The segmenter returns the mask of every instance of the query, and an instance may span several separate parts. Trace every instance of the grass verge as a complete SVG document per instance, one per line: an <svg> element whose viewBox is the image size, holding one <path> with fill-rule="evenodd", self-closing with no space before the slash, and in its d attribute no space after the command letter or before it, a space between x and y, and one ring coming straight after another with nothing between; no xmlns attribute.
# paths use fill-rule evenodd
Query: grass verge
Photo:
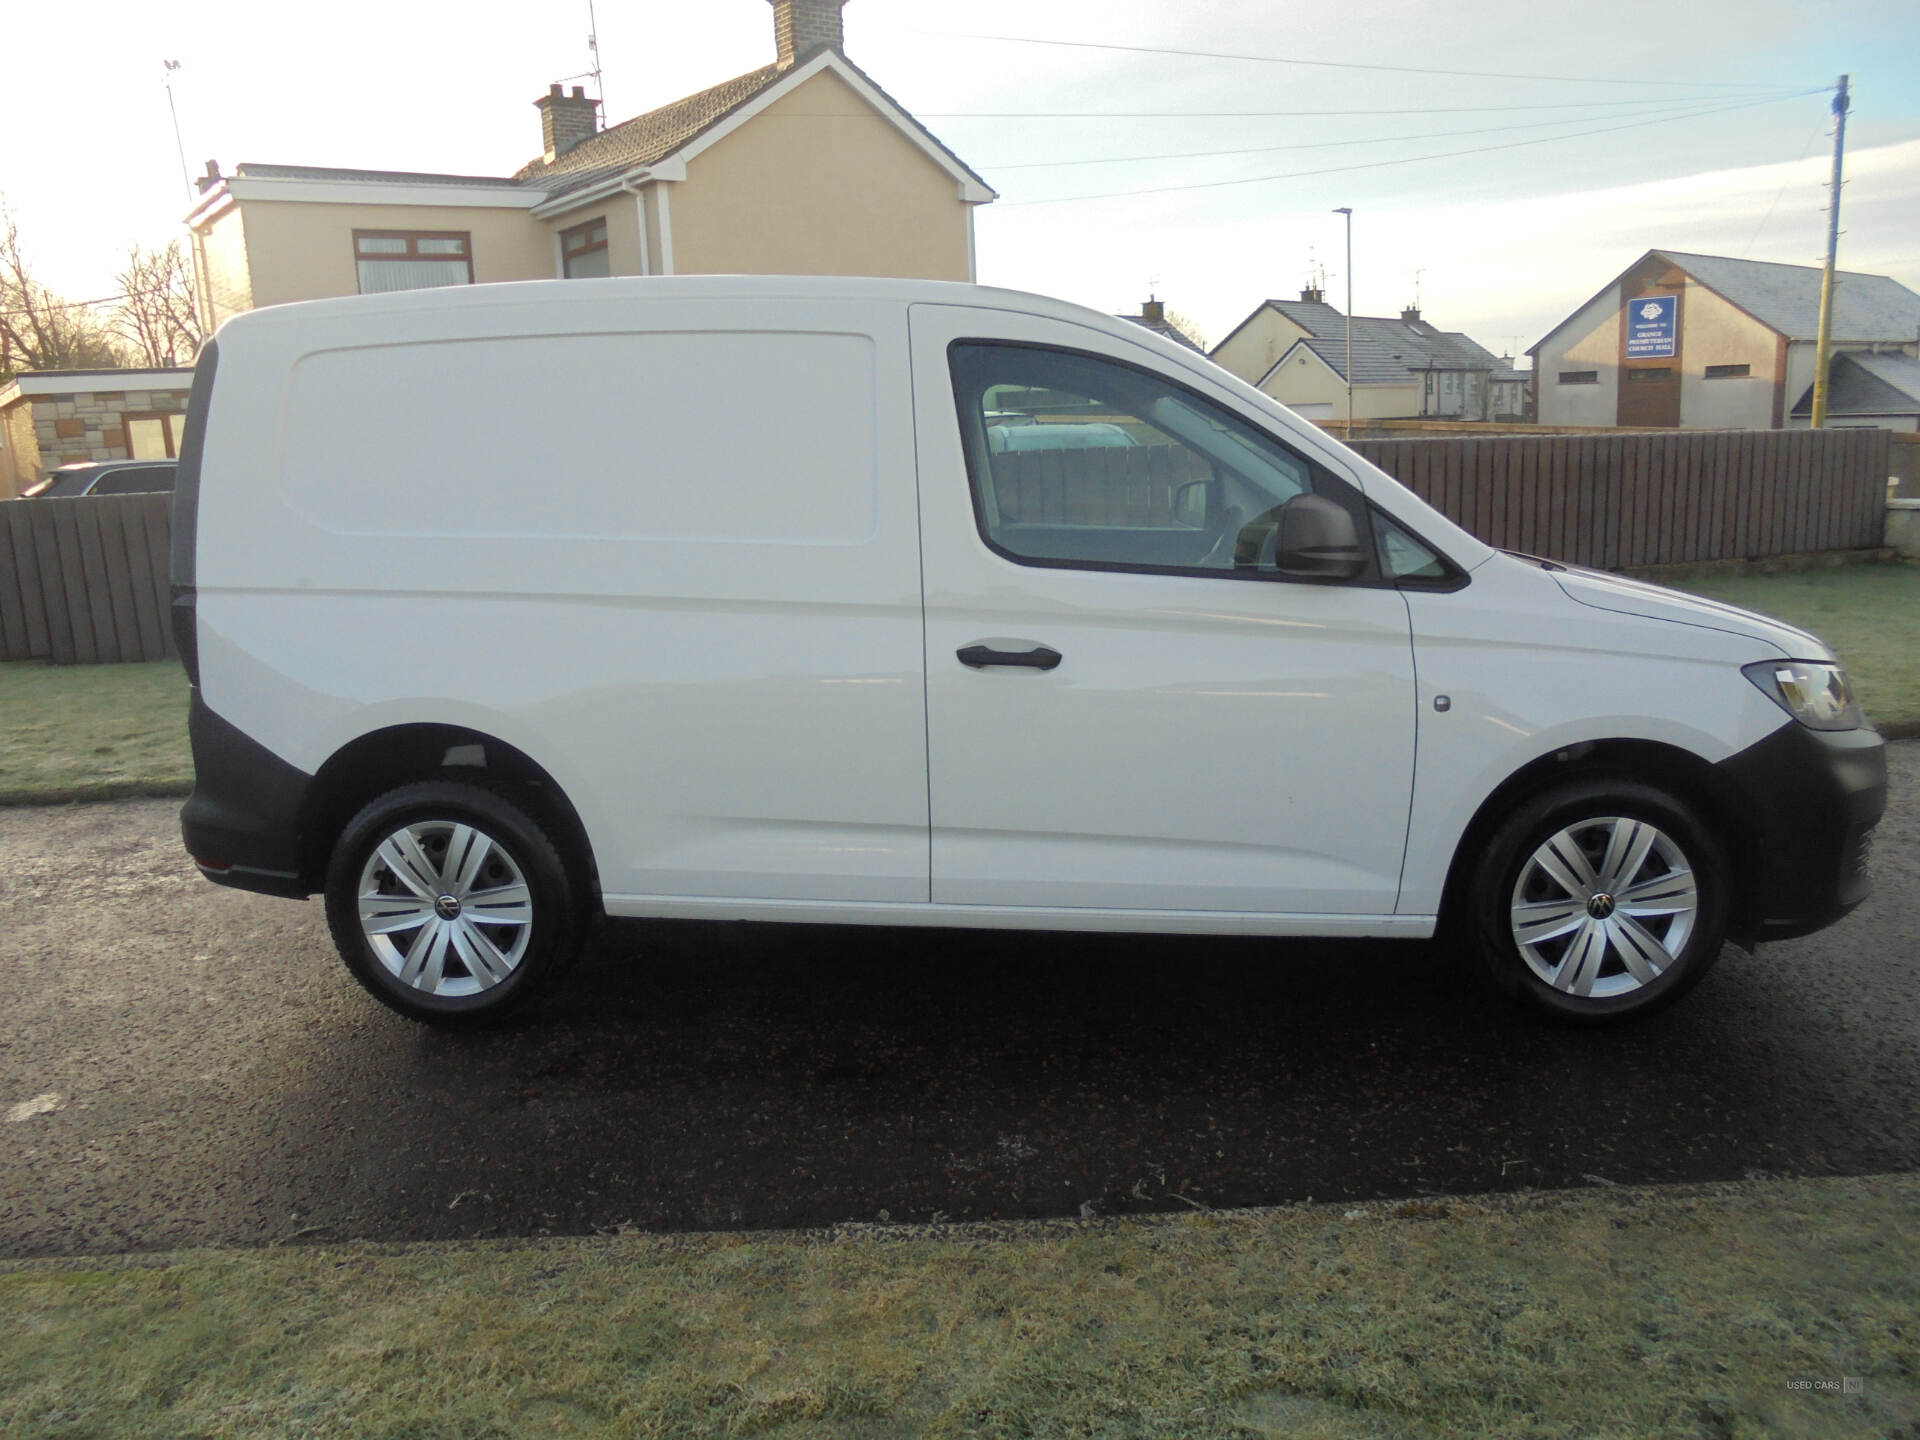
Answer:
<svg viewBox="0 0 1920 1440"><path fill-rule="evenodd" d="M1138 1221L925 1232L882 1227L797 1235L632 1236L460 1246L302 1248L0 1265L0 1433L141 1436L914 1435L1371 1437L1905 1435L1919 1422L1920 1176L1310 1207Z"/></svg>
<svg viewBox="0 0 1920 1440"><path fill-rule="evenodd" d="M1781 574L1691 578L1661 582L1704 596L1776 617L1814 633L1835 648L1845 662L1868 718L1890 736L1920 734L1920 564L1896 563L1854 565Z"/></svg>
<svg viewBox="0 0 1920 1440"><path fill-rule="evenodd" d="M188 686L183 669L176 661L86 666L56 666L38 662L0 663L0 804L30 804L188 793L193 776L186 729Z"/></svg>

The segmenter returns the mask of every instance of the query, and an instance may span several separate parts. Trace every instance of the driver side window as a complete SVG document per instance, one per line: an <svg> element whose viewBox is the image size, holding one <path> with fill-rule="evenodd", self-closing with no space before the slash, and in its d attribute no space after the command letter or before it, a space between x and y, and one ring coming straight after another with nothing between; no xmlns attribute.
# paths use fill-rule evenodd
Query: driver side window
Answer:
<svg viewBox="0 0 1920 1440"><path fill-rule="evenodd" d="M1023 563L1091 568L1271 576L1272 541L1281 507L1302 494L1329 494L1357 510L1357 499L1348 488L1257 429L1166 379L1102 357L1021 345L966 342L952 346L950 359L982 535L996 551Z"/></svg>

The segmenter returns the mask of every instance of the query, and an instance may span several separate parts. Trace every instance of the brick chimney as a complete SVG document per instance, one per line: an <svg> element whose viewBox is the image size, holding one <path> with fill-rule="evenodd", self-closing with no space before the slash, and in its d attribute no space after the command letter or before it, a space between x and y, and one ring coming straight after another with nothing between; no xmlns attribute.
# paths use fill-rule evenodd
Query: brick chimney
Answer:
<svg viewBox="0 0 1920 1440"><path fill-rule="evenodd" d="M842 8L846 0L769 0L773 7L779 69L786 70L809 58L820 49L827 48L844 53Z"/></svg>
<svg viewBox="0 0 1920 1440"><path fill-rule="evenodd" d="M1142 303L1141 319L1150 325L1162 325L1166 323L1164 303L1154 298Z"/></svg>
<svg viewBox="0 0 1920 1440"><path fill-rule="evenodd" d="M1300 298L1302 302L1311 303L1324 303L1324 291L1316 286L1310 285L1302 288Z"/></svg>
<svg viewBox="0 0 1920 1440"><path fill-rule="evenodd" d="M1415 323L1421 321L1421 313L1418 307L1410 305L1402 309L1400 318L1406 323Z"/></svg>
<svg viewBox="0 0 1920 1440"><path fill-rule="evenodd" d="M552 84L548 94L534 102L541 113L544 161L549 165L597 132L597 102L585 96L583 86L575 86L569 96L560 84Z"/></svg>

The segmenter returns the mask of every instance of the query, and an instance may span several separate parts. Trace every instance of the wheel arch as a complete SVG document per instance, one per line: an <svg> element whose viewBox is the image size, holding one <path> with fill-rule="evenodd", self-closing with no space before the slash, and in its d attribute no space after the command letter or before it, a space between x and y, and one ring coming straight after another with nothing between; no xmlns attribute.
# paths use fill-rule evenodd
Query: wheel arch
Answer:
<svg viewBox="0 0 1920 1440"><path fill-rule="evenodd" d="M1508 815L1538 794L1569 782L1615 779L1656 786L1695 809L1723 845L1736 880L1730 895L1729 934L1744 942L1750 939L1760 905L1753 878L1758 874L1758 849L1752 805L1719 768L1682 747L1651 740L1617 738L1578 742L1540 756L1515 771L1491 791L1474 814L1456 846L1443 889L1439 924L1442 932L1457 933L1468 907L1468 891L1474 870L1488 841Z"/></svg>
<svg viewBox="0 0 1920 1440"><path fill-rule="evenodd" d="M597 909L602 891L593 849L579 811L563 788L545 768L518 747L477 729L454 724L415 722L388 726L363 733L336 750L317 770L302 800L297 827L301 878L318 889L323 881L335 842L354 815L375 797L406 784L431 779L455 780L483 788L518 806L545 829L566 862L578 869Z"/></svg>

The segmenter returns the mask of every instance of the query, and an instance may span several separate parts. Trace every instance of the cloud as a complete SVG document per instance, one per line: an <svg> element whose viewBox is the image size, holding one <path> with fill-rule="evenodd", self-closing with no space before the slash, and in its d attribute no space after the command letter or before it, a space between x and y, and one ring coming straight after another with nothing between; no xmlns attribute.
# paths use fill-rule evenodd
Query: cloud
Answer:
<svg viewBox="0 0 1920 1440"><path fill-rule="evenodd" d="M1827 155L1790 162L1711 171L1670 179L1516 199L1380 206L1357 213L1354 222L1355 308L1361 313L1393 313L1413 298L1416 270L1424 314L1445 328L1466 330L1494 350L1525 348L1648 249L1658 247L1815 265L1824 252ZM1331 299L1344 305L1343 232L1340 217L1317 211L1210 222L1188 222L1179 194L1107 204L1095 223L1069 218L1067 206L988 211L980 217L980 268L983 281L1058 294L1113 311L1136 305L1156 276L1160 295L1219 338L1267 296L1292 296L1306 278L1310 256L1329 271ZM1920 140L1849 152L1840 266L1888 274L1920 287Z"/></svg>

